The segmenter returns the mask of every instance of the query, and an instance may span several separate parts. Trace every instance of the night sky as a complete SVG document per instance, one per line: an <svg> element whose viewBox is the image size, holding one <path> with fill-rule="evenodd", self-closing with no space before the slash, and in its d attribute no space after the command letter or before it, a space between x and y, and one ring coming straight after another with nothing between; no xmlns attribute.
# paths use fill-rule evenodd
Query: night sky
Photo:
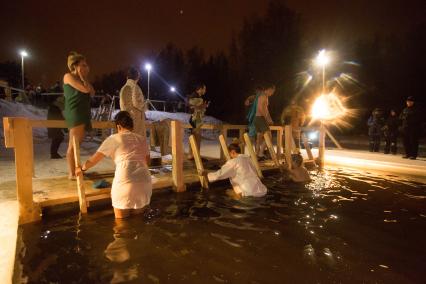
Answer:
<svg viewBox="0 0 426 284"><path fill-rule="evenodd" d="M80 0L68 1L8 1L2 0L0 15L2 25L0 32L0 62L8 60L20 60L18 53L19 48L26 48L31 56L26 61L26 73L35 85L40 82L47 86L60 79L66 71L66 57L68 52L74 50L83 54L87 57L92 70L92 77L143 62L156 53L170 41L184 50L197 45L205 50L207 54L227 49L233 32L238 32L245 18L255 14L262 15L267 8L268 0L183 0L131 1L127 0L113 1L84 1ZM426 15L426 0L360 0L356 1L342 0L287 0L287 6L301 14L303 22L305 40L317 39L323 44L337 49L348 40L361 37L368 37L377 33L402 33Z"/></svg>

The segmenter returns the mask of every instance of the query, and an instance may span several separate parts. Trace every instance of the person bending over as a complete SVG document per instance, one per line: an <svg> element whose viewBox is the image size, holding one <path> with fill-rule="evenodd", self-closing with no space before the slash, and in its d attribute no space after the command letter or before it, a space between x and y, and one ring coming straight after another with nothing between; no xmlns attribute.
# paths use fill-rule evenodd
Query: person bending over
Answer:
<svg viewBox="0 0 426 284"><path fill-rule="evenodd" d="M152 193L152 182L149 170L147 165L149 160L148 149L146 138L138 134L132 132L133 126L133 121L129 113L125 111L120 111L115 117L115 121L118 133L109 136L101 145L95 154L88 159L81 167L76 167L76 175L94 166L106 156L113 159L116 167L111 190L111 194L112 204L114 208L115 218L125 218L132 214L141 213L145 206L149 204Z"/></svg>
<svg viewBox="0 0 426 284"><path fill-rule="evenodd" d="M249 156L241 154L241 150L239 146L240 145L230 144L228 148L231 159L226 162L218 171L211 173L207 175L209 182L212 182L229 178L235 194L239 197L253 196L258 197L264 196L267 192L267 188L261 182L253 165Z"/></svg>

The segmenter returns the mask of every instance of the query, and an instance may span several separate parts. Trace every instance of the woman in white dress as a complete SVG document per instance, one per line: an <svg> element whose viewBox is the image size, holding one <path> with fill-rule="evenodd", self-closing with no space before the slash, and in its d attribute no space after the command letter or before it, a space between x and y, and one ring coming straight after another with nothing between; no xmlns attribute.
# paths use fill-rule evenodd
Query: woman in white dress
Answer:
<svg viewBox="0 0 426 284"><path fill-rule="evenodd" d="M133 121L129 113L125 111L120 111L115 117L115 121L118 133L110 136L103 142L95 154L90 157L80 168L76 168L76 175L94 166L105 157L113 158L116 168L111 190L111 197L115 215L116 218L125 218L132 214L141 213L145 206L149 204L152 193L152 182L149 170L147 165L149 160L147 143L145 138L140 135L133 132Z"/></svg>

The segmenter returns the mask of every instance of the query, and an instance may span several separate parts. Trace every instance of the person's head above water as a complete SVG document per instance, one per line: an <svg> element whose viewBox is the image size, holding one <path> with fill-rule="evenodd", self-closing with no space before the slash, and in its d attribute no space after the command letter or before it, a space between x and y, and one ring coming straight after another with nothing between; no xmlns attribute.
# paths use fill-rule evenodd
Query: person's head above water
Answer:
<svg viewBox="0 0 426 284"><path fill-rule="evenodd" d="M137 81L140 79L140 74L139 70L133 67L130 67L127 72L127 79L131 79Z"/></svg>
<svg viewBox="0 0 426 284"><path fill-rule="evenodd" d="M114 119L117 129L119 133L126 130L132 131L133 129L133 121L130 115L127 111L121 111L117 113Z"/></svg>
<svg viewBox="0 0 426 284"><path fill-rule="evenodd" d="M206 92L206 85L203 83L198 83L196 84L194 89L196 93L200 96L203 96Z"/></svg>
<svg viewBox="0 0 426 284"><path fill-rule="evenodd" d="M241 149L239 145L237 144L232 143L228 145L228 150L231 158L235 158L241 153Z"/></svg>
<svg viewBox="0 0 426 284"><path fill-rule="evenodd" d="M291 157L292 162L292 166L295 168L301 167L303 163L303 158L301 154L292 154Z"/></svg>

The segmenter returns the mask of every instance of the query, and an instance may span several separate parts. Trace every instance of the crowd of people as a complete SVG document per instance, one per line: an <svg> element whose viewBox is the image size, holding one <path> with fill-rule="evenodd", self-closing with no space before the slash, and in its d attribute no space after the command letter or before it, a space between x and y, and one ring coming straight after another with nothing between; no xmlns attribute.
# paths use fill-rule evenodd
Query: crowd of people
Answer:
<svg viewBox="0 0 426 284"><path fill-rule="evenodd" d="M420 133L419 128L421 121L420 113L415 105L415 99L413 96L409 96L406 101L406 106L399 116L394 108L390 111L386 119L382 110L378 108L374 109L367 122L369 139L369 152L380 152L381 140L383 136L385 141L384 153L397 155L397 145L398 137L402 136L403 145L405 154L403 158L415 160L418 155Z"/></svg>

